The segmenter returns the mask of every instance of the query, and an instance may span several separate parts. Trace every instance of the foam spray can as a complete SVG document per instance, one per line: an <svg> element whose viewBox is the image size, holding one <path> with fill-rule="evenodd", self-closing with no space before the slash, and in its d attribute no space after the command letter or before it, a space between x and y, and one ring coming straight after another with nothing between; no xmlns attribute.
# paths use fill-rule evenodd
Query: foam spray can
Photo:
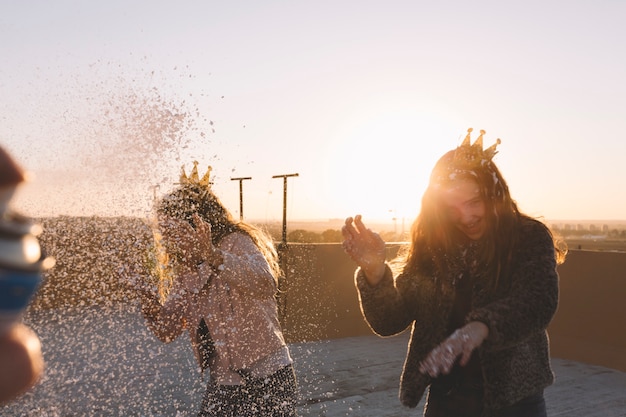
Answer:
<svg viewBox="0 0 626 417"><path fill-rule="evenodd" d="M25 310L42 281L43 272L52 267L55 263L54 259L46 255L40 246L38 237L42 230L41 226L35 223L29 218L10 209L9 203L18 185L25 180L25 175L5 150L0 147L0 336L9 331L21 318Z"/></svg>

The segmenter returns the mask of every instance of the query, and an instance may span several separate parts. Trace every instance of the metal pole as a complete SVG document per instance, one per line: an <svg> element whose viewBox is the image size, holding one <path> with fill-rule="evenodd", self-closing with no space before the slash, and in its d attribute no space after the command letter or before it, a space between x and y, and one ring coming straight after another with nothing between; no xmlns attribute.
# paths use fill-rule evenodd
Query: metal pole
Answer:
<svg viewBox="0 0 626 417"><path fill-rule="evenodd" d="M271 178L283 178L283 216L282 239L282 245L286 245L287 241L287 237L286 226L287 222L286 218L287 214L287 177L295 177L299 176L298 172L293 174L276 175Z"/></svg>
<svg viewBox="0 0 626 417"><path fill-rule="evenodd" d="M241 177L237 178L231 178L231 180L235 180L239 181L239 190L240 200L239 198L240 204L240 220L243 221L243 187L242 182L243 184L243 180L249 180L252 178L250 177Z"/></svg>
<svg viewBox="0 0 626 417"><path fill-rule="evenodd" d="M287 235L286 226L287 222L286 218L287 212L287 177L294 177L300 175L297 173L293 174L276 175L271 178L283 178L283 216L282 239L282 243L278 245L277 251L278 253L278 261L283 272L279 278L278 282L279 290L277 303L278 303L279 316L284 329L288 329L287 316L287 281L287 273L288 269L286 266L287 261L285 257L287 250Z"/></svg>

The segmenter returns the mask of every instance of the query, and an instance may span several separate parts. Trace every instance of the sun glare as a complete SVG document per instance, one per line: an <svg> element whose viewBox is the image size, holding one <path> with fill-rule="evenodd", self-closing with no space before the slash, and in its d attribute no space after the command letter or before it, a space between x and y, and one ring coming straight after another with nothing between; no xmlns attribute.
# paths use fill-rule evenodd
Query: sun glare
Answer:
<svg viewBox="0 0 626 417"><path fill-rule="evenodd" d="M328 151L329 157L326 184L332 184L331 197L338 211L347 215L362 214L365 219L387 222L411 222L419 211L420 199L427 184L430 171L436 160L449 146L448 142L443 143L439 138L445 138L446 130L450 130L450 126L445 127L441 121L429 115L421 114L413 109L402 110L374 111L364 113L347 121L337 133L333 148Z"/></svg>

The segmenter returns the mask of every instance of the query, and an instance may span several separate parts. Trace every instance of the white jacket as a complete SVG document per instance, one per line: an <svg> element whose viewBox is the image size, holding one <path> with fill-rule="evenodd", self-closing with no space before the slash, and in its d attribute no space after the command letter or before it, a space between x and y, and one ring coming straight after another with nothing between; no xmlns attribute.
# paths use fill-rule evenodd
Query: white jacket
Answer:
<svg viewBox="0 0 626 417"><path fill-rule="evenodd" d="M265 258L249 236L242 233L233 233L223 238L219 246L223 254L223 265L216 270L205 264L200 265L197 273L201 282L209 282L205 296L191 298L186 313L187 328L198 360L199 355L196 343L196 331L201 318L205 319L215 346L217 354L210 363L211 377L218 384L241 384L240 370L251 372L260 376L269 375L292 362L283 337L278 315L276 299L277 285Z"/></svg>

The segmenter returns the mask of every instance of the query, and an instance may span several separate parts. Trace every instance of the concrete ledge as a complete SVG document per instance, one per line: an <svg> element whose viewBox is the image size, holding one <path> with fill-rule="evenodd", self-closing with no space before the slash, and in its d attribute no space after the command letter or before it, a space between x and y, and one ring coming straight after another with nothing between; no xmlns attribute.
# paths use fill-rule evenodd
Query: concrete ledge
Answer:
<svg viewBox="0 0 626 417"><path fill-rule="evenodd" d="M132 302L134 295L125 292L117 272L118 265L144 260L151 237L150 230L139 218L95 218L58 218L45 220L42 243L49 253L57 259L57 265L47 273L44 282L31 306L33 310L124 304ZM561 288L559 309L549 329L553 356L626 371L626 335L624 331L626 314L626 253L571 250L566 262L559 267ZM371 331L362 318L353 281L355 266L338 244L290 244L282 251L281 256L285 276L280 284L279 307L285 335L289 343L296 343L359 336L371 335ZM387 244L388 257L392 258L398 250L399 244Z"/></svg>

